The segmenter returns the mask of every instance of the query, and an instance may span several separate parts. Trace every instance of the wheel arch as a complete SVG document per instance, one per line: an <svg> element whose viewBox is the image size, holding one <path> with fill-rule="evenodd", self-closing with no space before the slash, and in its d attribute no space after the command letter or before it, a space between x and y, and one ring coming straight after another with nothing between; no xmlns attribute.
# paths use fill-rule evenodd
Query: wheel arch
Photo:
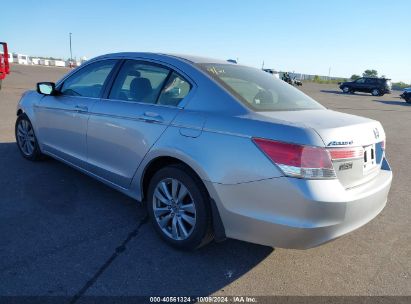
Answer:
<svg viewBox="0 0 411 304"><path fill-rule="evenodd" d="M212 227L215 241L219 242L225 240L226 238L225 228L223 223L216 203L212 197L210 192L203 180L208 180L204 172L196 164L184 157L179 157L175 155L172 156L168 154L169 155L160 155L151 158L146 163L143 170L141 170L140 181L140 189L139 193L140 197L140 201L144 201L147 195L149 182L156 172L161 168L172 165L182 165L194 175L201 183L209 198L210 209L212 218Z"/></svg>
<svg viewBox="0 0 411 304"><path fill-rule="evenodd" d="M166 155L157 155L151 158L146 163L143 170L141 170L140 185L140 191L141 201L143 201L146 197L149 183L154 174L160 169L167 166L174 165L182 165L188 170L197 178L201 181L207 178L204 178L204 172L198 172L198 166L192 165L193 163L182 157L179 157L175 155ZM208 194L210 194L207 188L204 183L202 183Z"/></svg>

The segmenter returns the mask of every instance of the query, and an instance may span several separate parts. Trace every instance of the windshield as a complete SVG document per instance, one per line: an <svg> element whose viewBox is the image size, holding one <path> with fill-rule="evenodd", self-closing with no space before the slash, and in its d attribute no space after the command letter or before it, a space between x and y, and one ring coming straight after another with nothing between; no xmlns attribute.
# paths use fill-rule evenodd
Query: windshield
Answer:
<svg viewBox="0 0 411 304"><path fill-rule="evenodd" d="M255 111L283 111L296 110L319 109L323 109L324 107L297 89L283 81L275 78L271 74L255 68L231 64L219 64L209 63L207 64L199 64L200 68L228 90L234 96L248 107Z"/></svg>

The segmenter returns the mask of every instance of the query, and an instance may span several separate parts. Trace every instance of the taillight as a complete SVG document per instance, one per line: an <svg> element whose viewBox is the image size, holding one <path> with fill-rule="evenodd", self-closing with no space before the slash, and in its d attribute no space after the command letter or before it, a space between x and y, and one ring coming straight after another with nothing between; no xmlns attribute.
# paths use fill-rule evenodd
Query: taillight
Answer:
<svg viewBox="0 0 411 304"><path fill-rule="evenodd" d="M364 154L364 149L361 147L355 147L353 148L334 148L328 149L329 152L332 160L339 160L352 159L363 158Z"/></svg>
<svg viewBox="0 0 411 304"><path fill-rule="evenodd" d="M327 179L336 178L336 175L332 165L330 154L325 148L310 146L306 146L287 143L258 138L253 138L252 140L266 155L270 159L278 166L285 175L293 177L312 179Z"/></svg>

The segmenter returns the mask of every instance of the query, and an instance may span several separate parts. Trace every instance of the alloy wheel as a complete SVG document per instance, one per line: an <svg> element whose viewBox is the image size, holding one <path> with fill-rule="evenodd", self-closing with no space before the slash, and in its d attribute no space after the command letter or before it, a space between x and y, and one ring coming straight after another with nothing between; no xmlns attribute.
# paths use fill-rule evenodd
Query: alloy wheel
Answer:
<svg viewBox="0 0 411 304"><path fill-rule="evenodd" d="M371 93L372 93L373 96L378 96L380 93L378 89L373 89Z"/></svg>
<svg viewBox="0 0 411 304"><path fill-rule="evenodd" d="M177 179L171 178L167 178L160 181L157 185L154 191L152 204L154 216L156 221L163 233L171 239L179 241L187 239L192 233L196 224L196 210L195 203L190 193L185 185Z"/></svg>
<svg viewBox="0 0 411 304"><path fill-rule="evenodd" d="M34 131L29 121L25 119L23 119L18 123L17 130L17 138L18 144L20 148L24 155L28 156L32 155L35 149L36 141L34 134Z"/></svg>

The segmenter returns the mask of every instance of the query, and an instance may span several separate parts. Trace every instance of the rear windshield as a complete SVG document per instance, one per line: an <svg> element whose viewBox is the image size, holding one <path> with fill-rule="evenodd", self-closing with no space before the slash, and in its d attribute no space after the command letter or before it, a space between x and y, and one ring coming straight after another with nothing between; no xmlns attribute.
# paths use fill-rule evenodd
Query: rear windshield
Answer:
<svg viewBox="0 0 411 304"><path fill-rule="evenodd" d="M283 111L296 110L323 109L324 107L297 89L285 82L276 78L271 74L255 68L231 64L209 64L199 64L200 68L203 70L224 87L240 101L250 108L255 111Z"/></svg>

